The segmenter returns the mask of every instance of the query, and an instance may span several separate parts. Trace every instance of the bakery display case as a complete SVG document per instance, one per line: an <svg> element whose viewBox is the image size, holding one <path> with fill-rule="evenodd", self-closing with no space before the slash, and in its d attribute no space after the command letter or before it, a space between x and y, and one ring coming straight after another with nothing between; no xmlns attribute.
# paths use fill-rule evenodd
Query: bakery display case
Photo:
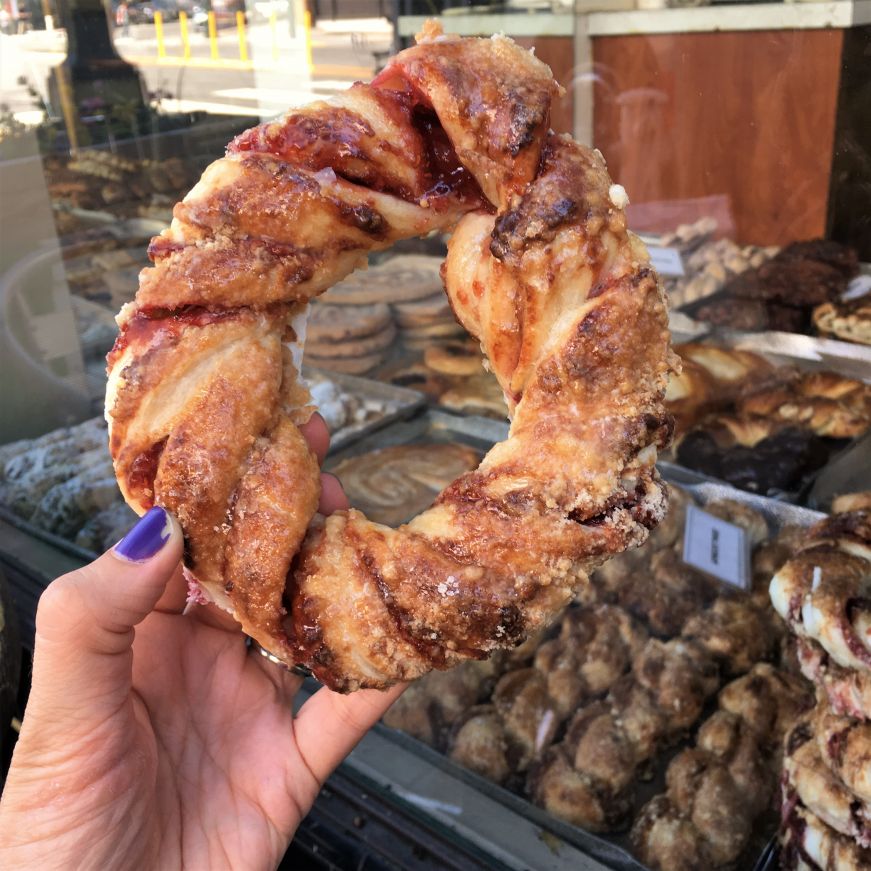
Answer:
<svg viewBox="0 0 871 871"><path fill-rule="evenodd" d="M134 38L106 30L112 53L139 67L146 93L176 76L179 99L105 108L99 86L65 92L79 72L54 72L38 119L19 86L3 80L0 143L3 224L0 246L0 568L13 602L0 616L17 626L26 669L38 596L50 580L112 546L136 519L120 493L106 444L106 358L119 335L115 315L135 297L139 272L163 255L174 208L234 137L277 110L325 98L370 75L388 43L403 48L436 11L448 35L507 34L548 64L565 91L554 99L549 124L598 149L627 199L627 225L646 243L668 299L674 349L682 364L665 394L675 433L658 466L671 487L671 511L645 544L602 565L549 627L516 648L416 680L330 781L285 859L286 867L590 869L615 871L866 867L871 843L867 785L826 753L825 740L837 732L859 760L871 708L866 649L847 657L769 593L769 582L806 554L867 562L867 528L840 519L870 509L854 492L871 490L871 125L871 0L737 4L626 2L427 4L403 0L388 21L316 24L313 41L284 64L271 17L249 3L248 31L187 33L177 21L135 25ZM312 300L293 337L314 402L332 433L325 469L339 478L353 506L388 527L407 523L510 432L507 398L444 292L443 268L449 237L439 231L391 246ZM725 580L698 562L699 516L740 543L730 558L736 577ZM57 32L0 35L0 45L40 64L64 60ZM844 619L866 631L867 569L857 563ZM228 40L247 39L270 55L269 65L227 55ZM80 0L58 0L74 22ZM220 307L197 306L196 316L221 317Z"/></svg>

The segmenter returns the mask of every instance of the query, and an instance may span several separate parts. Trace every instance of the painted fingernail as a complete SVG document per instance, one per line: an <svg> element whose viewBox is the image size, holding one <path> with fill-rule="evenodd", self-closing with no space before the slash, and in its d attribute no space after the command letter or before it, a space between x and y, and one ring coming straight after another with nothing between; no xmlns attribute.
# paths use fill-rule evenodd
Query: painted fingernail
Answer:
<svg viewBox="0 0 871 871"><path fill-rule="evenodd" d="M140 562L148 560L160 551L172 534L172 523L169 515L162 507L156 506L147 512L114 548L115 553L127 561Z"/></svg>

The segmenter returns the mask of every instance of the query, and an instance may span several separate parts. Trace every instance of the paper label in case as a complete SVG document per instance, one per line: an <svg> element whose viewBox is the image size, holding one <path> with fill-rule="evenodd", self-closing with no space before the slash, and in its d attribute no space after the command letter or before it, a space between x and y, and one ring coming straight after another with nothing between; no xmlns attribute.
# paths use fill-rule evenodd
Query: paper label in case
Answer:
<svg viewBox="0 0 871 871"><path fill-rule="evenodd" d="M648 246L651 263L658 273L663 276L682 276L685 274L680 251L676 248L670 247Z"/></svg>
<svg viewBox="0 0 871 871"><path fill-rule="evenodd" d="M744 529L719 518L691 505L687 510L683 549L684 562L725 582L747 591L750 586L750 552L749 541Z"/></svg>

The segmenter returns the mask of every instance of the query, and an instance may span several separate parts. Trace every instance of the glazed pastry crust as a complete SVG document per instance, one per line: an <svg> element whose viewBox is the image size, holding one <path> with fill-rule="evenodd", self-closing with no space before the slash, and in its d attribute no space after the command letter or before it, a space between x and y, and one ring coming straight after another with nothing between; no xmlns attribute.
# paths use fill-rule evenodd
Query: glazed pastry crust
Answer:
<svg viewBox="0 0 871 871"><path fill-rule="evenodd" d="M610 201L611 184L601 155L549 130L550 101L560 90L545 65L504 37L469 39L444 37L431 26L420 43L397 56L371 85L358 84L332 102L314 104L240 135L175 209L173 223L149 248L155 265L143 272L137 297L117 318L122 332L110 356L106 407L116 473L127 502L139 512L160 503L178 515L189 544L187 569L208 597L237 615L247 633L286 662L304 664L334 690L381 687L522 642L566 604L591 569L611 555L642 543L665 512L665 494L653 464L672 430L662 399L672 365L663 292L642 244L627 231L622 204ZM311 299L399 239L454 229L443 277L451 306L463 326L479 341L514 413L509 438L443 492L433 507L399 530L375 524L353 510L318 519L318 464L296 429L312 412L287 345L299 339L296 319Z"/></svg>

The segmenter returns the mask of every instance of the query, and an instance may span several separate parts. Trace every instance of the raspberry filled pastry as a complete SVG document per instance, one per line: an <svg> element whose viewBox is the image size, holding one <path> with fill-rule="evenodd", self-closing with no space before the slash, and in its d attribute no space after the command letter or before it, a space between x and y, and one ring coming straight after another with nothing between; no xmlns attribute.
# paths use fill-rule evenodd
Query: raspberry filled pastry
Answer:
<svg viewBox="0 0 871 871"><path fill-rule="evenodd" d="M611 183L601 154L549 129L551 100L561 92L548 67L507 38L464 39L445 36L430 23L415 46L397 55L375 80L242 133L174 210L173 222L149 247L154 266L142 271L137 297L117 316L121 333L108 359L107 415L115 470L126 501L140 513L159 503L177 516L183 528L192 594L230 610L247 633L284 662L306 665L333 689L381 688L522 642L567 604L595 565L644 541L665 512L666 498L654 464L672 429L662 398L673 365L663 292L643 244L626 230L625 192ZM356 510L318 517L319 466L298 429L314 411L299 373L305 304L396 241L435 232L452 232L443 278L457 320L480 343L513 414L509 438L444 490L430 509L397 530L373 523Z"/></svg>

